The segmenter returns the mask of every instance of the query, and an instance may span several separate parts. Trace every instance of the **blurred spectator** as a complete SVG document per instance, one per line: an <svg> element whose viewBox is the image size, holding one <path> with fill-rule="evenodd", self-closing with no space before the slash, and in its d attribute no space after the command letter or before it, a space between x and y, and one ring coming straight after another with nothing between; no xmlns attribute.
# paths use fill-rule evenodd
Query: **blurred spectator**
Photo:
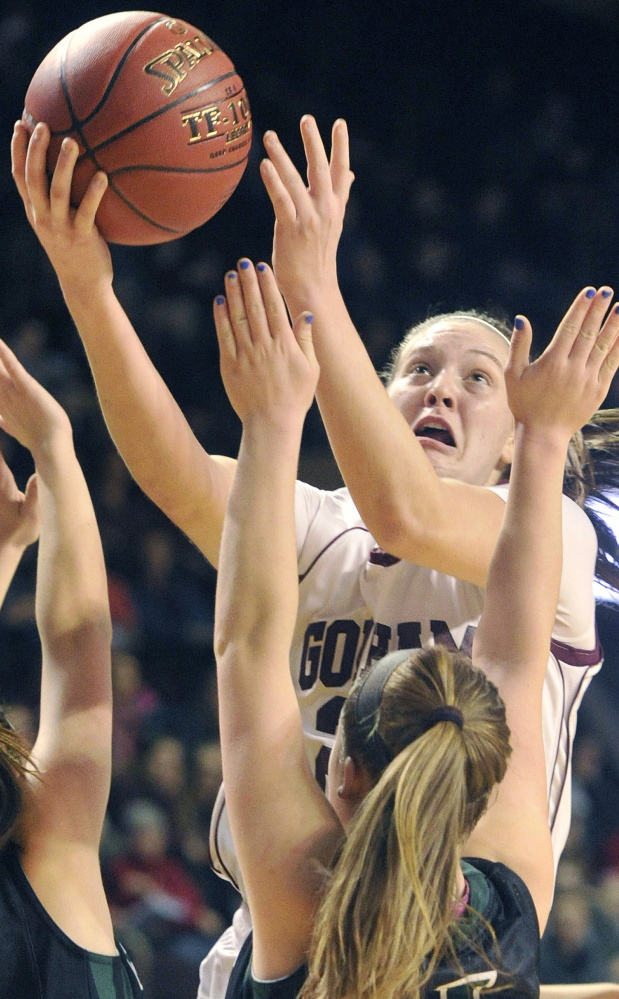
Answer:
<svg viewBox="0 0 619 999"><path fill-rule="evenodd" d="M582 892L566 891L556 897L549 922L541 944L541 981L546 984L567 983L582 983L609 980L609 970L605 959L604 950L596 934L589 901Z"/></svg>

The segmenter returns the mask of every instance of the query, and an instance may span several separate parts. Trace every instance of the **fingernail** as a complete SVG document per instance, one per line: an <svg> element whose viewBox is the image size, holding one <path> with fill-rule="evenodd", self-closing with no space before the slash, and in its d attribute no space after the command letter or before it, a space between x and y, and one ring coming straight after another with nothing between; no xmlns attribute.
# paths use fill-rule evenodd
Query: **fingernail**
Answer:
<svg viewBox="0 0 619 999"><path fill-rule="evenodd" d="M260 273L261 272L265 271L266 267L266 263L261 262L257 264L257 269Z"/></svg>
<svg viewBox="0 0 619 999"><path fill-rule="evenodd" d="M231 271L226 274L227 278L233 280L234 278L235 280L237 276L235 271Z"/></svg>
<svg viewBox="0 0 619 999"><path fill-rule="evenodd" d="M521 317L516 317L514 321L514 328L517 330L522 330L524 327L524 321Z"/></svg>
<svg viewBox="0 0 619 999"><path fill-rule="evenodd" d="M595 289L593 288L588 288L586 292L586 298L589 299L593 298L595 294Z"/></svg>
<svg viewBox="0 0 619 999"><path fill-rule="evenodd" d="M619 314L619 302L615 307L614 311Z"/></svg>
<svg viewBox="0 0 619 999"><path fill-rule="evenodd" d="M240 266L242 269L246 270L248 269L250 265L250 261L245 259L240 261Z"/></svg>
<svg viewBox="0 0 619 999"><path fill-rule="evenodd" d="M612 295L612 291L607 289L605 289L601 292L603 298L608 298Z"/></svg>
<svg viewBox="0 0 619 999"><path fill-rule="evenodd" d="M222 295L218 295L216 298L216 304L220 306L224 304L225 302L225 297Z"/></svg>
<svg viewBox="0 0 619 999"><path fill-rule="evenodd" d="M309 314L305 316L305 319L306 323L310 324L313 320L313 318L314 318L312 314Z"/></svg>

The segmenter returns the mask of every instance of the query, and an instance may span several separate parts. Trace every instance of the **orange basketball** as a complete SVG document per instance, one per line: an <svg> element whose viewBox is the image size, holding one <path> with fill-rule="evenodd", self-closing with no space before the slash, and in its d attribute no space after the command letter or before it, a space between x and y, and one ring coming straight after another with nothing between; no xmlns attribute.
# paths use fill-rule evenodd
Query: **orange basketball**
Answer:
<svg viewBox="0 0 619 999"><path fill-rule="evenodd" d="M64 136L76 138L80 148L71 194L74 207L78 205L95 171L104 170L110 182L97 214L97 224L107 241L126 244L148 244L172 240L196 228L214 215L234 191L245 169L251 144L252 118L244 86L231 61L207 35L183 21L150 12L130 11L107 15L88 22L66 36L48 54L35 73L27 91L22 119L31 129L39 120L48 123L52 133L47 165L51 176Z"/></svg>

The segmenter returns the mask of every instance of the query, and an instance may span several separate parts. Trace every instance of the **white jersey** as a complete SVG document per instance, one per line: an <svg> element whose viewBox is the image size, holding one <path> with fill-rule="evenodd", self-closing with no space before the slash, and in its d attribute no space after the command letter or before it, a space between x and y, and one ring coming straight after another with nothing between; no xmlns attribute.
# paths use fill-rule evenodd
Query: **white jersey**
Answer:
<svg viewBox="0 0 619 999"><path fill-rule="evenodd" d="M438 642L470 654L483 603L483 588L394 557L379 549L361 519L346 488L329 492L298 482L296 493L296 527L299 573L299 611L289 660L306 732L308 753L322 784L340 710L360 666L393 650L433 645ZM588 517L572 500L563 496L563 565L560 592L543 695L543 730L549 800L549 816L556 867L569 831L571 806L571 755L578 707L593 674L601 667L601 651L595 630L595 605L592 587L597 549L596 534ZM215 868L242 888L221 795L214 811L211 832L211 856ZM208 966L201 977L200 999L223 999L224 993L207 985ZM506 500L508 485L492 488Z"/></svg>

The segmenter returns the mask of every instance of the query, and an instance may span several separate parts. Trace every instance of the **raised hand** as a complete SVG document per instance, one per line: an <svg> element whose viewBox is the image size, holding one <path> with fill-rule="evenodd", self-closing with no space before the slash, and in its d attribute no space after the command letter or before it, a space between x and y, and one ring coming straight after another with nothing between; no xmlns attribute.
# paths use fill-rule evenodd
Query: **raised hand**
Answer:
<svg viewBox="0 0 619 999"><path fill-rule="evenodd" d="M354 176L350 169L347 124L340 118L333 124L331 155L328 159L315 119L308 114L301 119L301 130L307 163L307 187L274 131L265 132L264 143L269 159L261 162L261 176L273 205L276 217L273 251L273 266L278 284L288 302L301 300L313 306L310 296L313 290L337 284L336 257L346 206Z"/></svg>
<svg viewBox="0 0 619 999"><path fill-rule="evenodd" d="M27 217L49 258L64 290L65 286L90 286L99 279L110 284L113 276L109 248L95 226L95 215L107 186L107 177L101 170L94 175L78 208L71 208L70 197L73 172L79 153L78 143L68 137L64 139L51 182L47 181L46 158L51 133L45 124L39 122L31 136L22 122L16 122L11 145L12 174L25 208Z"/></svg>
<svg viewBox="0 0 619 999"><path fill-rule="evenodd" d="M612 292L611 288L603 287L596 292L593 288L585 289L578 295L568 310L549 345L536 361L529 363L532 332L529 321L523 317L517 317L505 378L510 407L518 424L552 433L557 432L562 439L568 439L589 420L601 405L609 390L612 379L619 366L619 305L615 305L604 322Z"/></svg>
<svg viewBox="0 0 619 999"><path fill-rule="evenodd" d="M71 440L72 436L71 426L67 415L58 402L27 372L7 345L0 339L0 427L31 451L36 462L38 454L55 439L59 437Z"/></svg>
<svg viewBox="0 0 619 999"><path fill-rule="evenodd" d="M255 267L245 258L239 261L238 271L229 271L225 280L226 296L217 296L214 305L214 316L220 350L220 362L223 381L232 405L244 424L254 416L266 417L271 422L287 426L296 416L302 421L313 400L319 372L311 337L311 315L303 313L291 328L285 305L271 269L262 262Z"/></svg>

